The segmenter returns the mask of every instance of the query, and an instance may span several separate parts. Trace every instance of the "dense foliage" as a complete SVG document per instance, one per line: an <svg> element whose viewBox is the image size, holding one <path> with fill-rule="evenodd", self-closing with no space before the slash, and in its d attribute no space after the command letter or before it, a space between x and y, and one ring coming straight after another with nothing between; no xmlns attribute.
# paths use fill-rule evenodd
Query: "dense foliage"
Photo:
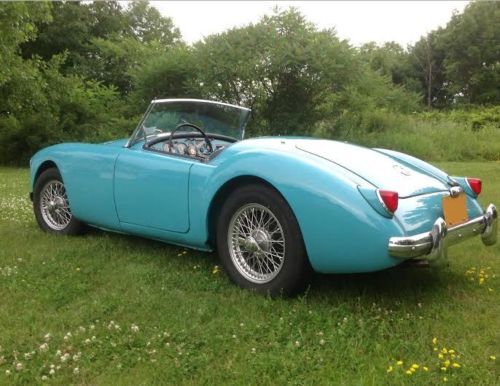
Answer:
<svg viewBox="0 0 500 386"><path fill-rule="evenodd" d="M393 41L380 46L370 42L357 48L338 38L333 30L320 30L294 9L276 11L263 17L256 23L212 35L190 46L185 44L171 19L163 16L144 0L124 6L117 2L0 3L0 48L3 61L0 71L0 163L24 163L38 148L61 141L99 141L128 134L151 99L155 97L193 97L222 100L252 107L254 114L248 130L249 135L272 134L316 135L397 148L430 158L447 158L448 136L460 133L460 144L479 143L480 147L471 151L459 145L454 157L500 159L499 109L500 97L500 2L471 2L462 14L454 14L448 25L424 36L413 46L404 48Z"/></svg>

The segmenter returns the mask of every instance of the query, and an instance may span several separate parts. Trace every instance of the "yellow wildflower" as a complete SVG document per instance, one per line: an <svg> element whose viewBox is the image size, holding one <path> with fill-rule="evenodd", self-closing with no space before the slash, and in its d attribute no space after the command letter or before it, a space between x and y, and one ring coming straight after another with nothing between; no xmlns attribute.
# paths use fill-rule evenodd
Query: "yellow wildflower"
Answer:
<svg viewBox="0 0 500 386"><path fill-rule="evenodd" d="M485 279L481 277L479 280L479 284L482 285L484 284Z"/></svg>
<svg viewBox="0 0 500 386"><path fill-rule="evenodd" d="M406 372L407 375L411 375L414 373L412 371L408 370Z"/></svg>
<svg viewBox="0 0 500 386"><path fill-rule="evenodd" d="M437 344L437 339L435 336L432 340L432 344L435 345Z"/></svg>
<svg viewBox="0 0 500 386"><path fill-rule="evenodd" d="M447 377L443 377L443 381L446 382L448 381L448 378Z"/></svg>
<svg viewBox="0 0 500 386"><path fill-rule="evenodd" d="M403 365L403 361L401 360L399 360L395 363L398 365Z"/></svg>
<svg viewBox="0 0 500 386"><path fill-rule="evenodd" d="M444 357L442 353L439 353L438 356L439 359L443 359Z"/></svg>
<svg viewBox="0 0 500 386"><path fill-rule="evenodd" d="M420 366L417 364L412 364L411 368L415 369L415 370L419 368Z"/></svg>
<svg viewBox="0 0 500 386"><path fill-rule="evenodd" d="M427 372L428 371L429 371L428 367L424 366L423 369L423 370Z"/></svg>
<svg viewBox="0 0 500 386"><path fill-rule="evenodd" d="M442 372L443 371L447 371L447 368L445 367L441 367Z"/></svg>
<svg viewBox="0 0 500 386"><path fill-rule="evenodd" d="M438 351L438 348L436 347L433 348L434 351Z"/></svg>
<svg viewBox="0 0 500 386"><path fill-rule="evenodd" d="M444 361L443 364L447 367L449 367L450 363L450 361L448 360Z"/></svg>
<svg viewBox="0 0 500 386"><path fill-rule="evenodd" d="M219 266L217 265L216 264L213 268L212 273L215 274L219 273L220 269L219 271Z"/></svg>
<svg viewBox="0 0 500 386"><path fill-rule="evenodd" d="M448 351L450 354L454 354L456 352L452 349Z"/></svg>
<svg viewBox="0 0 500 386"><path fill-rule="evenodd" d="M488 357L490 358L488 359L495 361L496 360L496 356L492 355Z"/></svg>
<svg viewBox="0 0 500 386"><path fill-rule="evenodd" d="M461 365L455 362L455 363L452 364L452 367L456 368L460 368L461 366Z"/></svg>
<svg viewBox="0 0 500 386"><path fill-rule="evenodd" d="M388 370L387 368L387 373L389 373L393 371L393 367L391 366L389 366Z"/></svg>
<svg viewBox="0 0 500 386"><path fill-rule="evenodd" d="M444 354L448 354L446 353L448 352L446 348L444 348L440 351Z"/></svg>

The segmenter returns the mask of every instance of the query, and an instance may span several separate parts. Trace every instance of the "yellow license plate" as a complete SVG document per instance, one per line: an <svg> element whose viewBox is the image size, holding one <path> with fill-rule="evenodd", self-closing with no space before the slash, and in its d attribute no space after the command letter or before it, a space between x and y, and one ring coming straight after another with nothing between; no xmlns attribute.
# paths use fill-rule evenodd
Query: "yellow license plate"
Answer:
<svg viewBox="0 0 500 386"><path fill-rule="evenodd" d="M461 193L456 197L447 196L443 197L442 203L444 218L448 226L452 226L460 224L468 221L467 208L466 197L465 193Z"/></svg>

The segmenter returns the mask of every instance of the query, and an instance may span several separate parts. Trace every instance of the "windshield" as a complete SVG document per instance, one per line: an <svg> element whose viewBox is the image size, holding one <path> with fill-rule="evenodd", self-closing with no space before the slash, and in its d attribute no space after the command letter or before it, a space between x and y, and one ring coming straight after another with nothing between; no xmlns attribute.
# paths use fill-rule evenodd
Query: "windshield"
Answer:
<svg viewBox="0 0 500 386"><path fill-rule="evenodd" d="M141 140L146 136L150 136L172 132L179 124L186 123L194 124L202 129L208 134L217 134L227 136L238 140L243 139L245 126L250 115L250 109L222 103L210 101L190 99L172 99L168 100L156 100L152 102L141 122L134 132L129 142L129 146ZM189 128L183 129L180 131L189 131Z"/></svg>

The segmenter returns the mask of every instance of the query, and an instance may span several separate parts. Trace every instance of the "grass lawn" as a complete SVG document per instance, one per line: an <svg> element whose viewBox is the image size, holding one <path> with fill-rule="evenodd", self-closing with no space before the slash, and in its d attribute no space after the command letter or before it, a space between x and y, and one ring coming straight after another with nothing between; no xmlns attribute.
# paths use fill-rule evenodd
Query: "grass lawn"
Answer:
<svg viewBox="0 0 500 386"><path fill-rule="evenodd" d="M450 267L438 269L397 269L373 274L317 276L307 294L295 299L272 300L235 287L217 267L216 256L134 237L96 231L82 237L57 237L41 232L35 222L28 197L28 170L0 167L0 384L20 383L87 384L347 384L447 384L489 385L500 384L500 244L486 249L478 238L450 248ZM500 167L498 163L442 163L438 165L452 174L476 176L484 180L481 204L500 203Z"/></svg>

